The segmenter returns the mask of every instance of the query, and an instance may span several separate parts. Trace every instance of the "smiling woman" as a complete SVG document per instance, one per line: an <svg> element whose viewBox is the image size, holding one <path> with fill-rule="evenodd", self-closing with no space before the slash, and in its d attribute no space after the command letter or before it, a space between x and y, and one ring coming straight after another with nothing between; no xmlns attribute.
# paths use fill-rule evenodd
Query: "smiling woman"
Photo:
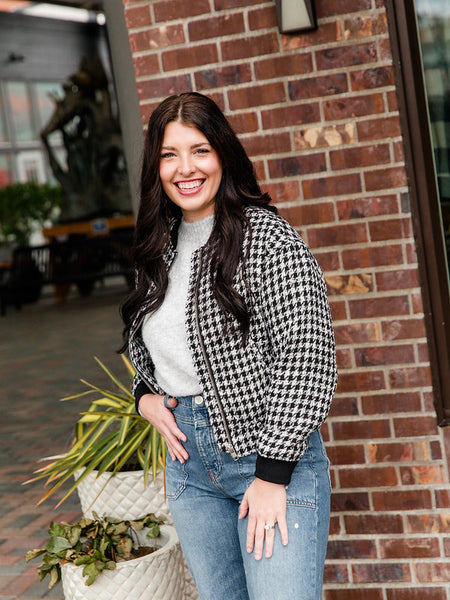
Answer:
<svg viewBox="0 0 450 600"><path fill-rule="evenodd" d="M186 125L179 121L172 121L166 127L163 139L159 172L162 185L165 192L171 201L180 207L186 222L191 222L212 215L214 211L215 198L221 182L222 174L222 166L217 153L202 132L194 127Z"/></svg>

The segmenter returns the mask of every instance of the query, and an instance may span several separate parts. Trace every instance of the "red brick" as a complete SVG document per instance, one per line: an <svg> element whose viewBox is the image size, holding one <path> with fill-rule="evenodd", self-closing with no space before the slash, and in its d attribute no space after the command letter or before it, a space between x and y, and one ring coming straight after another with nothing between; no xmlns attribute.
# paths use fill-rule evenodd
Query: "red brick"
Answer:
<svg viewBox="0 0 450 600"><path fill-rule="evenodd" d="M284 133L270 133L263 135L254 135L241 139L242 144L250 156L267 155L271 153L275 153L288 152L290 149L290 141L289 132Z"/></svg>
<svg viewBox="0 0 450 600"><path fill-rule="evenodd" d="M157 2L153 2L153 7L156 21L163 21L178 20L192 17L210 12L209 0L189 0L189 3L184 0L162 0Z"/></svg>
<svg viewBox="0 0 450 600"><path fill-rule="evenodd" d="M397 437L402 437L422 436L437 435L438 433L437 422L435 417L429 417L421 415L413 418L407 418L409 417L402 418L398 417L394 419L394 429Z"/></svg>
<svg viewBox="0 0 450 600"><path fill-rule="evenodd" d="M148 5L144 5L146 6L127 7L125 11L125 17L128 30L129 29L147 26L151 24L151 20L150 9Z"/></svg>
<svg viewBox="0 0 450 600"><path fill-rule="evenodd" d="M157 74L159 71L159 65L158 56L155 54L146 55L134 56L133 59L134 68L136 77L140 77L148 75Z"/></svg>
<svg viewBox="0 0 450 600"><path fill-rule="evenodd" d="M425 533L432 535L443 533L448 535L449 525L449 514L434 514L407 515L408 529L409 533ZM428 504L426 508L431 508Z"/></svg>
<svg viewBox="0 0 450 600"><path fill-rule="evenodd" d="M299 175L324 172L327 169L325 153L313 153L296 156L290 156L283 158L272 159L268 162L269 170L269 177L274 178L289 177Z"/></svg>
<svg viewBox="0 0 450 600"><path fill-rule="evenodd" d="M430 587L420 588L416 584L414 588L397 588L387 589L387 600L447 600L447 594L445 588Z"/></svg>
<svg viewBox="0 0 450 600"><path fill-rule="evenodd" d="M343 369L348 369L353 366L352 353L350 349L342 349L338 348L336 351L336 358L337 362L338 370Z"/></svg>
<svg viewBox="0 0 450 600"><path fill-rule="evenodd" d="M247 133L251 133L257 131L258 127L258 118L256 113L252 111L245 112L238 112L226 116L231 125L234 131L238 134Z"/></svg>
<svg viewBox="0 0 450 600"><path fill-rule="evenodd" d="M279 211L280 215L287 219L294 227L299 227L310 224L334 221L334 208L332 203L325 202L316 204L293 206L288 208L280 207ZM271 177L276 176L271 173Z"/></svg>
<svg viewBox="0 0 450 600"><path fill-rule="evenodd" d="M137 82L138 93L141 100L147 100L151 98L162 98L177 93L189 91L192 91L191 86L190 78L188 74L184 75L165 76L160 78Z"/></svg>
<svg viewBox="0 0 450 600"><path fill-rule="evenodd" d="M348 568L346 564L338 565L340 564L325 564L324 575L324 583L345 583L349 581ZM332 530L330 526L330 534Z"/></svg>
<svg viewBox="0 0 450 600"><path fill-rule="evenodd" d="M344 520L346 533L352 535L363 535L368 534L373 535L375 531L378 535L385 534L403 533L403 521L401 515L385 514L364 514L360 515L345 515Z"/></svg>
<svg viewBox="0 0 450 600"><path fill-rule="evenodd" d="M334 398L330 410L330 417L343 416L354 416L359 414L356 398L352 396L348 397L343 397L339 396ZM338 348L337 354L342 351ZM339 369L339 360L338 358L338 371ZM346 368L345 366L340 368Z"/></svg>
<svg viewBox="0 0 450 600"><path fill-rule="evenodd" d="M191 46L168 51L162 53L162 63L165 71L173 71L187 68L199 65L204 65L210 63L214 63L218 61L218 52L216 44L203 44L205 45Z"/></svg>
<svg viewBox="0 0 450 600"><path fill-rule="evenodd" d="M362 95L360 96L356 95L346 98L339 98L326 100L323 104L325 120L333 120L346 119L386 112L385 111L384 99L381 93Z"/></svg>
<svg viewBox="0 0 450 600"><path fill-rule="evenodd" d="M214 6L216 10L224 10L229 8L244 7L251 5L261 4L261 0L214 0Z"/></svg>
<svg viewBox="0 0 450 600"><path fill-rule="evenodd" d="M274 27L277 27L277 23L276 10L275 5L271 5L273 6L269 6L248 11L248 19L250 30L262 29L266 29Z"/></svg>
<svg viewBox="0 0 450 600"><path fill-rule="evenodd" d="M413 345L392 345L388 346L373 346L366 348L359 348L355 349L356 366L376 366L386 364L394 364L411 363L415 362L414 348Z"/></svg>
<svg viewBox="0 0 450 600"><path fill-rule="evenodd" d="M298 200L299 196L299 185L297 181L287 181L283 182L263 185L264 190L268 192L272 199L276 202L284 202L289 201Z"/></svg>
<svg viewBox="0 0 450 600"><path fill-rule="evenodd" d="M369 267L394 265L403 263L403 250L401 245L390 244L382 246L367 246L359 248L356 250L344 250L341 252L344 269L349 270L360 268L365 268Z"/></svg>
<svg viewBox="0 0 450 600"><path fill-rule="evenodd" d="M424 563L415 563L414 568L418 581L435 583L438 582L448 583L450 580L450 562L428 563L422 562Z"/></svg>
<svg viewBox="0 0 450 600"><path fill-rule="evenodd" d="M380 438L387 438L391 436L391 431L389 421L384 419L378 420L365 420L341 422L336 422L332 423L332 427L335 440L358 440Z"/></svg>
<svg viewBox="0 0 450 600"><path fill-rule="evenodd" d="M403 141L393 142L394 156L394 162L398 163L403 162L404 162L405 158L404 155L404 150Z"/></svg>
<svg viewBox="0 0 450 600"><path fill-rule="evenodd" d="M376 67L358 71L354 71L350 73L350 77L351 87L353 91L360 91L382 87L385 87L394 85L394 78L393 71L391 66L383 66L381 67Z"/></svg>
<svg viewBox="0 0 450 600"><path fill-rule="evenodd" d="M327 453L331 463L331 465L340 465L363 464L365 463L365 456L364 447L362 444L348 445L341 445L333 444L327 448Z"/></svg>
<svg viewBox="0 0 450 600"><path fill-rule="evenodd" d="M373 322L367 323L348 323L344 325L335 327L336 344L345 344L366 343L371 341L375 342L380 340L380 334L378 324Z"/></svg>
<svg viewBox="0 0 450 600"><path fill-rule="evenodd" d="M368 493L364 492L356 492L352 491L351 493L339 493L333 492L331 495L331 508L332 512L342 512L365 511L369 510L370 506Z"/></svg>
<svg viewBox="0 0 450 600"><path fill-rule="evenodd" d="M388 101L388 108L389 112L394 112L398 111L398 100L397 95L395 91L391 91L386 94Z"/></svg>
<svg viewBox="0 0 450 600"><path fill-rule="evenodd" d="M403 187L407 186L406 172L403 167L394 167L390 168L364 172L364 178L367 191L374 191L393 188Z"/></svg>
<svg viewBox="0 0 450 600"><path fill-rule="evenodd" d="M262 85L256 85L227 91L231 110L238 110L256 106L272 104L285 101L285 93L283 84L281 82L269 83Z"/></svg>
<svg viewBox="0 0 450 600"><path fill-rule="evenodd" d="M419 318L415 319L396 320L386 321L382 321L381 326L383 340L390 340L412 339L416 338L418 339L427 337L426 336L425 324L423 318Z"/></svg>
<svg viewBox="0 0 450 600"><path fill-rule="evenodd" d="M408 490L398 489L393 491L372 492L373 506L376 511L410 511L428 509L432 507L431 491L425 489L415 490Z"/></svg>
<svg viewBox="0 0 450 600"><path fill-rule="evenodd" d="M184 42L184 33L181 25L172 25L174 26L160 27L156 27L130 34L130 43L133 52L139 52L143 51L154 50L165 47Z"/></svg>
<svg viewBox="0 0 450 600"><path fill-rule="evenodd" d="M439 539L435 538L427 538L413 538L403 539L405 538L384 539L380 540L380 557L389 559L410 558L425 558L440 557Z"/></svg>
<svg viewBox="0 0 450 600"><path fill-rule="evenodd" d="M368 63L376 62L377 58L377 48L376 43L372 42L367 44L351 45L332 47L323 50L315 51L317 70L325 70L334 69Z"/></svg>
<svg viewBox="0 0 450 600"><path fill-rule="evenodd" d="M261 111L262 123L264 129L280 128L288 126L305 124L318 121L320 120L320 111L318 103L308 103L297 105L285 106L281 108L273 108Z"/></svg>
<svg viewBox="0 0 450 600"><path fill-rule="evenodd" d="M409 462L413 460L420 461L429 460L430 456L427 442L423 441L417 441L413 442L408 442L376 443L368 445L369 459L369 463L380 462Z"/></svg>
<svg viewBox="0 0 450 600"><path fill-rule="evenodd" d="M377 288L379 291L408 289L415 288L420 286L418 269L404 269L402 270L398 270L381 272L375 274Z"/></svg>
<svg viewBox="0 0 450 600"><path fill-rule="evenodd" d="M311 248L341 245L357 243L363 243L367 240L365 226L362 224L347 224L342 225L326 226L312 229L308 231L308 241Z"/></svg>
<svg viewBox="0 0 450 600"><path fill-rule="evenodd" d="M438 465L418 465L416 466L405 466L400 468L400 472L401 480L403 485L433 485L445 483L445 480L442 467Z"/></svg>
<svg viewBox="0 0 450 600"><path fill-rule="evenodd" d="M416 412L421 410L421 401L420 394L415 392L409 392L405 393L380 394L374 395L365 395L362 399L362 408L364 414L385 414L399 412Z"/></svg>
<svg viewBox="0 0 450 600"><path fill-rule="evenodd" d="M352 565L352 569L354 581L359 583L366 582L392 582L399 581L406 582L412 580L410 569L408 564L402 563L392 563L384 564L379 563L375 564L360 564Z"/></svg>
<svg viewBox="0 0 450 600"><path fill-rule="evenodd" d="M318 76L289 82L288 86L289 90L289 98L293 100L322 97L344 93L348 91L347 77L345 73L338 73L322 76Z"/></svg>
<svg viewBox="0 0 450 600"><path fill-rule="evenodd" d="M243 64L233 65L201 70L195 73L195 81L197 89L201 90L227 86L250 82L252 78L250 66L247 62Z"/></svg>
<svg viewBox="0 0 450 600"><path fill-rule="evenodd" d="M326 196L336 196L357 193L361 191L361 182L359 174L350 174L343 176L337 176L316 178L303 181L302 184L305 199L320 198Z"/></svg>
<svg viewBox="0 0 450 600"><path fill-rule="evenodd" d="M350 559L354 558L363 559L372 558L376 557L376 547L374 541L365 539L367 540L329 540L327 548L327 559L331 560L340 559Z"/></svg>
<svg viewBox="0 0 450 600"><path fill-rule="evenodd" d="M368 11L367 15L355 17L350 19L346 19L344 25L346 33L346 39L348 40L364 38L387 33L387 20L385 14L372 14Z"/></svg>
<svg viewBox="0 0 450 600"><path fill-rule="evenodd" d="M301 35L282 35L282 45L285 52L301 48L310 48L316 45L327 44L331 42L342 41L344 35L341 23L338 19L337 21L335 21L321 24L316 31L309 33L305 33Z"/></svg>
<svg viewBox="0 0 450 600"><path fill-rule="evenodd" d="M339 170L376 165L390 162L390 150L388 144L380 144L360 147L348 148L336 150L330 152L330 162L333 170Z"/></svg>
<svg viewBox="0 0 450 600"><path fill-rule="evenodd" d="M336 15L344 14L348 14L353 12L368 11L372 8L371 0L346 0L344 4L341 0L321 0L321 2L317 3L316 9L318 18L325 18Z"/></svg>
<svg viewBox="0 0 450 600"><path fill-rule="evenodd" d="M313 72L312 53L303 54L275 55L270 57L255 61L254 65L256 80L260 80L291 76L297 76Z"/></svg>
<svg viewBox="0 0 450 600"><path fill-rule="evenodd" d="M401 135L401 131L399 119L398 117L379 117L379 118L363 121L358 121L357 124L358 138L360 142L377 140L382 139L389 139L397 137Z"/></svg>
<svg viewBox="0 0 450 600"><path fill-rule="evenodd" d="M276 33L267 33L248 37L243 37L236 39L221 42L222 58L223 61L242 59L269 54L273 54L279 52L279 40Z"/></svg>
<svg viewBox="0 0 450 600"><path fill-rule="evenodd" d="M346 321L348 320L347 316L346 303L343 301L334 301L330 300L330 309L332 318L334 322L345 320ZM345 339L345 332L343 335ZM318 255L321 257L324 255Z"/></svg>
<svg viewBox="0 0 450 600"><path fill-rule="evenodd" d="M383 600L383 589L370 588L366 589L342 588L344 589L326 589L324 592L324 600Z"/></svg>
<svg viewBox="0 0 450 600"><path fill-rule="evenodd" d="M392 315L404 315L409 314L409 298L405 295L400 296L378 297L366 299L350 300L349 302L350 316L355 319L361 318L387 316Z"/></svg>
<svg viewBox="0 0 450 600"><path fill-rule="evenodd" d="M349 488L356 487L367 488L369 489L373 487L394 486L398 484L398 479L395 467L376 467L370 468L364 467L362 468L343 468L339 469L339 479L341 488Z"/></svg>
<svg viewBox="0 0 450 600"><path fill-rule="evenodd" d="M323 272L334 271L339 269L340 262L339 259L339 253L336 251L329 251L321 252L317 250L315 252L315 256ZM337 318L338 314L333 318Z"/></svg>
<svg viewBox="0 0 450 600"><path fill-rule="evenodd" d="M391 43L390 39L385 38L387 39L380 39L379 42L379 60L384 62L385 61L392 61L392 56Z"/></svg>
<svg viewBox="0 0 450 600"><path fill-rule="evenodd" d="M444 489L440 490L435 490L436 503L436 507L439 508L450 508L450 490L448 489Z"/></svg>
<svg viewBox="0 0 450 600"><path fill-rule="evenodd" d="M188 32L190 41L197 41L212 38L216 38L228 35L241 33L245 31L245 27L243 13L234 13L230 14L223 14L215 17L211 16L207 18L188 22Z"/></svg>
<svg viewBox="0 0 450 600"><path fill-rule="evenodd" d="M389 372L389 379L391 387L395 389L409 387L416 387L431 386L431 375L429 367L413 367L409 368L402 368L394 369Z"/></svg>
<svg viewBox="0 0 450 600"><path fill-rule="evenodd" d="M375 242L396 239L406 238L411 236L411 220L408 218L397 218L393 219L389 219L374 221L368 224L369 228L370 239Z"/></svg>

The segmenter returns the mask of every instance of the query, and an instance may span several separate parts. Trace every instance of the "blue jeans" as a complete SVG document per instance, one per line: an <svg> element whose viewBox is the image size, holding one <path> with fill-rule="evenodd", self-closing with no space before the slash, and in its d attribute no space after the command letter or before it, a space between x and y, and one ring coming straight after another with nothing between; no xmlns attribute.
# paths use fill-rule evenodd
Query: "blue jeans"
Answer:
<svg viewBox="0 0 450 600"><path fill-rule="evenodd" d="M201 600L320 600L329 526L330 498L329 462L318 430L309 437L307 450L297 465L287 488L287 519L289 542L287 546L283 546L276 528L273 557L257 560L246 551L246 537L247 519L238 520L239 505L247 488L254 479L256 453L233 460L230 455L219 450L209 419L206 407L201 396L178 397L178 405L173 411L177 423L188 439L184 445L190 458L183 464L168 457L166 469L166 483L170 509L185 557L200 594Z"/></svg>

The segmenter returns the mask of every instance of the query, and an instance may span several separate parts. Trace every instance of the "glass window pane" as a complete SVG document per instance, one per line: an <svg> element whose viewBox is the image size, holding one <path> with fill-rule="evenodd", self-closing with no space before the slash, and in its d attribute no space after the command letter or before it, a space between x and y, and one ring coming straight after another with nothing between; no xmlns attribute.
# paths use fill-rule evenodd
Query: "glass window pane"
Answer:
<svg viewBox="0 0 450 600"><path fill-rule="evenodd" d="M450 5L447 0L416 0L416 5L423 62L426 92L429 111L430 125L436 172L441 207L442 221L448 252L450 252Z"/></svg>
<svg viewBox="0 0 450 600"><path fill-rule="evenodd" d="M1 91L0 92L0 142L6 142L8 138L7 139L7 134L5 121L4 114L4 106Z"/></svg>
<svg viewBox="0 0 450 600"><path fill-rule="evenodd" d="M13 176L11 162L10 157L6 154L0 154L0 187L2 187L13 183Z"/></svg>
<svg viewBox="0 0 450 600"><path fill-rule="evenodd" d="M16 142L36 140L37 136L32 123L31 102L27 86L24 82L8 82L6 85L10 110L10 116L13 133Z"/></svg>
<svg viewBox="0 0 450 600"><path fill-rule="evenodd" d="M55 110L55 101L53 97L58 98L62 98L64 95L62 84L58 83L39 82L34 85L35 96L37 107L37 111L39 118L39 127L41 131L49 121ZM60 132L51 135L49 140L52 145L62 144L62 136Z"/></svg>

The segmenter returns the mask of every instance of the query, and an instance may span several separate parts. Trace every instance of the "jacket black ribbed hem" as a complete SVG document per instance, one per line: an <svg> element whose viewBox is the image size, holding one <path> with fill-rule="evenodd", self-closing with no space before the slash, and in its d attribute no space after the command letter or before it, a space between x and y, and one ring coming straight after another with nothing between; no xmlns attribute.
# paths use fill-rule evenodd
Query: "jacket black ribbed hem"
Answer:
<svg viewBox="0 0 450 600"><path fill-rule="evenodd" d="M255 476L265 481L273 483L286 485L290 482L293 471L298 461L287 461L263 457L258 454L256 462Z"/></svg>
<svg viewBox="0 0 450 600"><path fill-rule="evenodd" d="M135 403L135 408L137 413L142 416L139 409L139 404L140 400L143 395L151 393L150 389L144 381L140 381L138 385L136 387L134 391Z"/></svg>

